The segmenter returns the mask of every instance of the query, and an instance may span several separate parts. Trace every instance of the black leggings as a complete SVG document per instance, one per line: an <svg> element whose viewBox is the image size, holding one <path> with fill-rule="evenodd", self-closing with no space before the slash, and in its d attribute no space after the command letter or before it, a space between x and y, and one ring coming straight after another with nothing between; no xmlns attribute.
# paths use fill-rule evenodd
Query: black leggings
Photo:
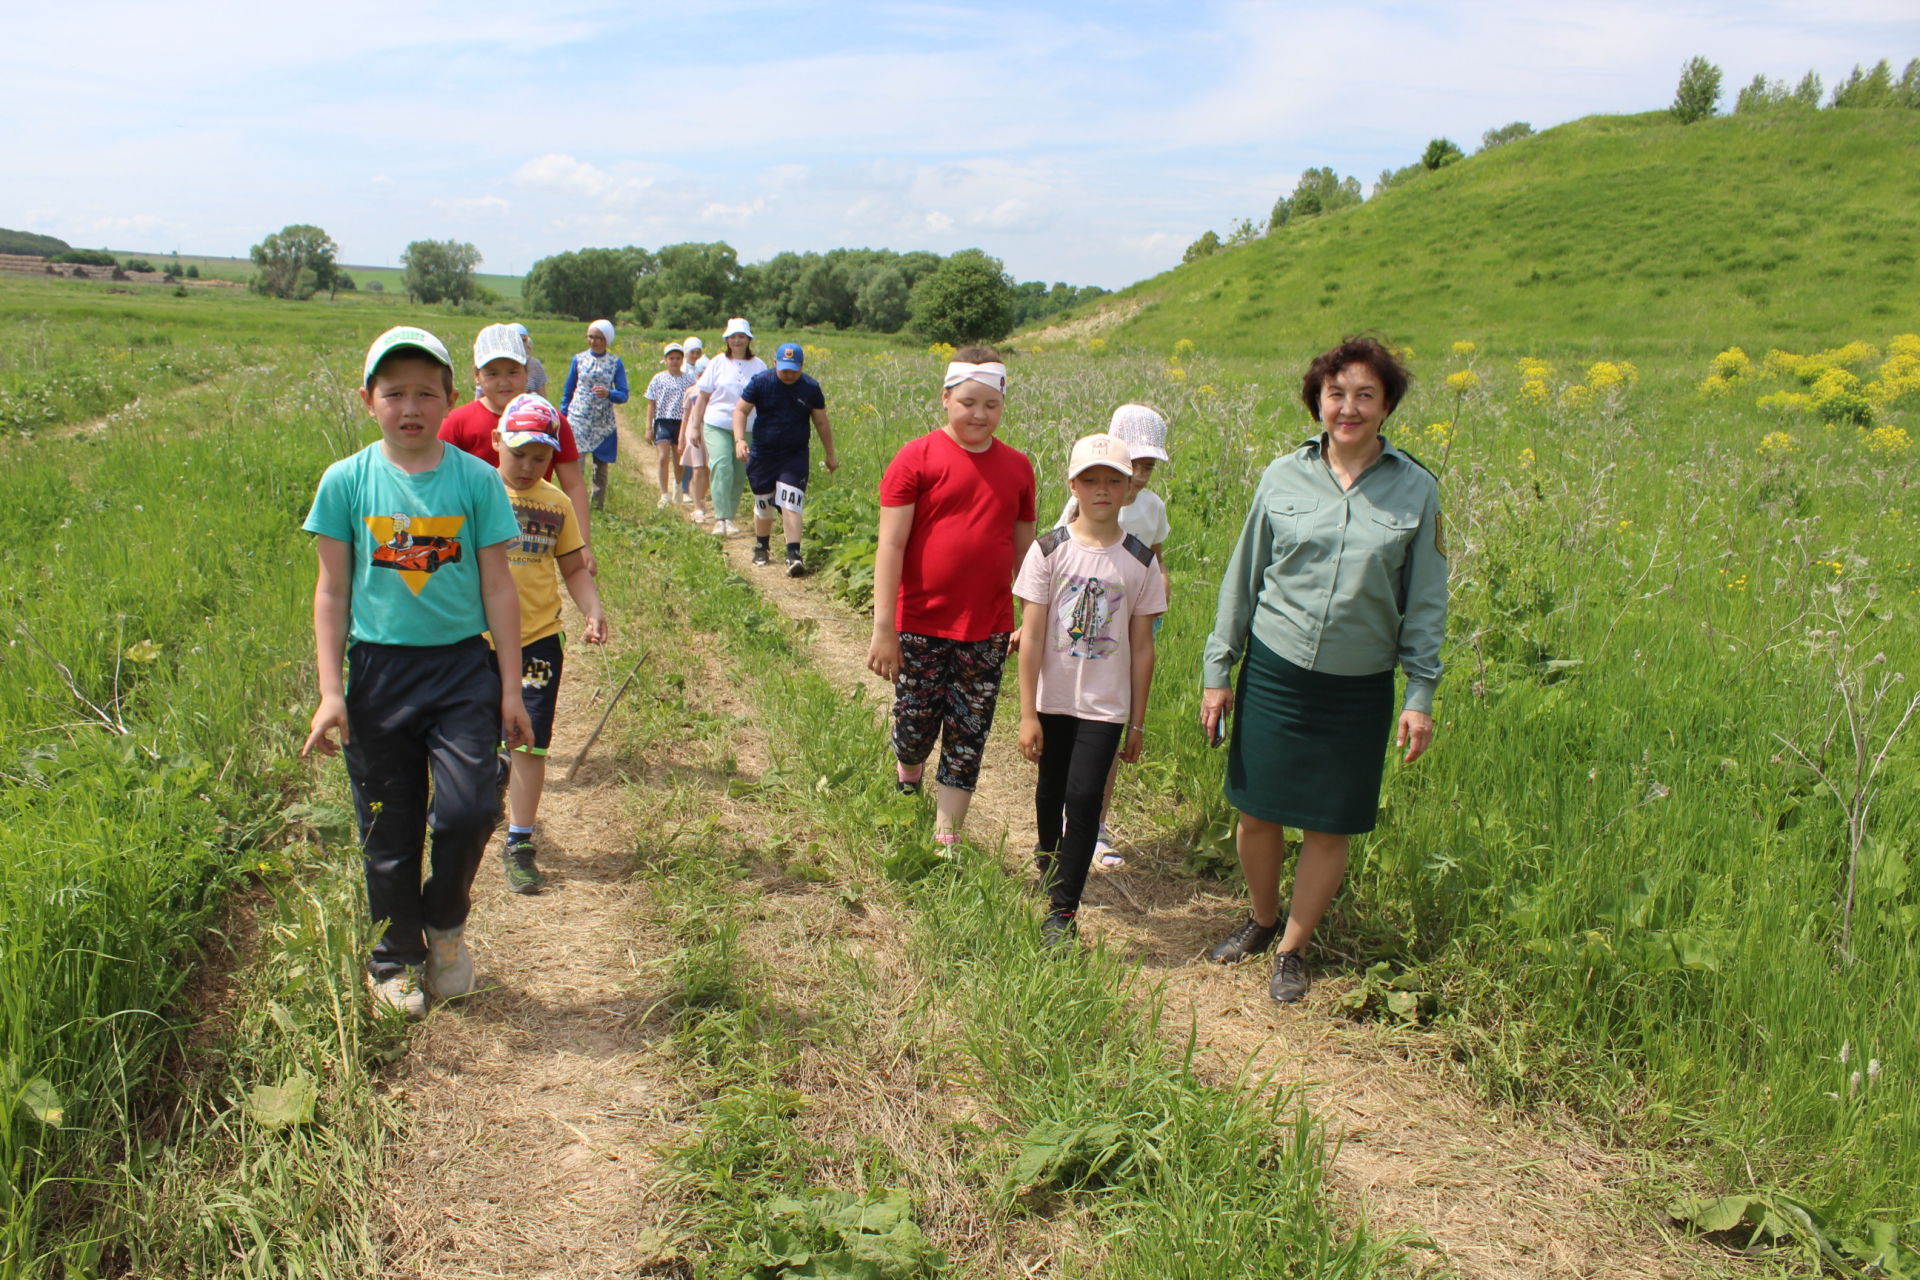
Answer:
<svg viewBox="0 0 1920 1280"><path fill-rule="evenodd" d="M1126 726L1118 723L1083 720L1072 716L1042 713L1043 746L1035 795L1038 843L1052 869L1046 886L1054 911L1076 912L1087 879L1099 827L1106 780Z"/></svg>

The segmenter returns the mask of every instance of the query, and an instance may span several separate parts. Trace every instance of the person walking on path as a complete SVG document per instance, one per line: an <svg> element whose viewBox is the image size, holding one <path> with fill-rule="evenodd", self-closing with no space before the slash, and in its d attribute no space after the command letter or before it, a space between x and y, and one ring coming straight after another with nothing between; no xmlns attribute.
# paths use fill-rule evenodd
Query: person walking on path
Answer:
<svg viewBox="0 0 1920 1280"><path fill-rule="evenodd" d="M587 335L588 349L573 356L563 390L562 403L580 449L595 460L591 502L593 509L603 509L610 467L617 459L618 437L615 406L626 403L630 395L623 361L611 351L616 329L611 322L601 318L590 323Z"/></svg>
<svg viewBox="0 0 1920 1280"><path fill-rule="evenodd" d="M746 318L734 317L725 328L726 353L713 358L695 384L695 400L686 420L701 424L701 440L710 473L712 532L723 537L739 531L736 523L742 484L741 468L736 457L733 434L733 409L748 381L768 368L764 361L753 354L751 330Z"/></svg>
<svg viewBox="0 0 1920 1280"><path fill-rule="evenodd" d="M830 473L839 467L823 391L817 381L803 372L804 348L790 341L777 347L775 369L751 378L734 409L733 426L736 459L745 463L749 491L754 498L755 566L769 564L771 528L777 513L783 527L787 576L802 577L806 571L800 543L809 470L811 432L818 431L823 447L825 465ZM751 442L748 437L749 418L753 422Z"/></svg>

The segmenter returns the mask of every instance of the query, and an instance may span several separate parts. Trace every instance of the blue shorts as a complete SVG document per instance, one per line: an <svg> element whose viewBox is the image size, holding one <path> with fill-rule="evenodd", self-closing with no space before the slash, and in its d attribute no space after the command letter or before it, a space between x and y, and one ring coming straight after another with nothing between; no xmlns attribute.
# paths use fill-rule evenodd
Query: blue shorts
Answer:
<svg viewBox="0 0 1920 1280"><path fill-rule="evenodd" d="M522 672L521 690L523 702L533 729L532 746L517 748L535 755L546 756L550 745L563 666L563 637L557 633L526 645L521 649Z"/></svg>
<svg viewBox="0 0 1920 1280"><path fill-rule="evenodd" d="M653 422L649 438L655 443L667 443L678 444L680 435L681 419L660 418L656 417Z"/></svg>

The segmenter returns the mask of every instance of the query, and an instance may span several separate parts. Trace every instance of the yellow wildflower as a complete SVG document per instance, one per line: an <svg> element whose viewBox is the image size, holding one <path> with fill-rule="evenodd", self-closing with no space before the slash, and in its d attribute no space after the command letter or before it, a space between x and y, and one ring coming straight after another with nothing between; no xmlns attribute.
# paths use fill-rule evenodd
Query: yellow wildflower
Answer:
<svg viewBox="0 0 1920 1280"><path fill-rule="evenodd" d="M1740 346L1733 346L1715 356L1712 362L1711 376L1730 382L1749 376L1753 371L1753 361Z"/></svg>
<svg viewBox="0 0 1920 1280"><path fill-rule="evenodd" d="M1084 347L1089 354L1099 354L1104 352L1108 346L1105 338L1101 337L1095 337L1088 340Z"/></svg>
<svg viewBox="0 0 1920 1280"><path fill-rule="evenodd" d="M1177 361L1193 353L1196 344L1189 338L1181 338L1173 345L1173 359Z"/></svg>
<svg viewBox="0 0 1920 1280"><path fill-rule="evenodd" d="M1184 382L1188 376L1186 369L1177 365L1170 365L1167 371L1169 378L1176 382Z"/></svg>
<svg viewBox="0 0 1920 1280"><path fill-rule="evenodd" d="M1873 405L1864 392L1860 378L1844 369L1828 368L1812 383L1812 406L1828 422L1851 422L1863 425L1872 418Z"/></svg>
<svg viewBox="0 0 1920 1280"><path fill-rule="evenodd" d="M1900 334L1890 340L1887 346L1889 358L1900 356L1920 358L1920 335L1912 334Z"/></svg>
<svg viewBox="0 0 1920 1280"><path fill-rule="evenodd" d="M1534 466L1536 459L1535 451L1529 447L1522 450L1519 458L1520 466L1524 469L1530 469Z"/></svg>
<svg viewBox="0 0 1920 1280"><path fill-rule="evenodd" d="M1477 353L1477 344L1470 340L1460 340L1452 343L1452 353L1456 358L1469 359Z"/></svg>
<svg viewBox="0 0 1920 1280"><path fill-rule="evenodd" d="M1907 453L1912 447L1912 439L1904 428L1893 424L1884 424L1867 433L1867 443L1869 451L1874 454L1897 455Z"/></svg>
<svg viewBox="0 0 1920 1280"><path fill-rule="evenodd" d="M1594 364L1587 370L1587 385L1595 392L1626 384L1629 380L1626 371L1619 365L1612 362L1602 361Z"/></svg>
<svg viewBox="0 0 1920 1280"><path fill-rule="evenodd" d="M1219 394L1218 389L1212 384L1208 383L1201 386L1198 390L1200 395L1205 398L1211 400L1217 398Z"/></svg>
<svg viewBox="0 0 1920 1280"><path fill-rule="evenodd" d="M1523 357L1515 362L1515 371L1525 380L1544 380L1551 376L1552 366L1548 363L1535 357Z"/></svg>
<svg viewBox="0 0 1920 1280"><path fill-rule="evenodd" d="M956 349L952 344L941 342L936 342L929 345L927 349L927 353L950 361Z"/></svg>
<svg viewBox="0 0 1920 1280"><path fill-rule="evenodd" d="M1447 388L1457 394L1464 394L1477 388L1480 384L1479 376L1471 368L1450 373L1445 380Z"/></svg>
<svg viewBox="0 0 1920 1280"><path fill-rule="evenodd" d="M1804 411L1810 409L1812 404L1812 397L1802 393L1783 391L1778 391L1758 397L1755 406L1762 409L1775 409L1785 411Z"/></svg>
<svg viewBox="0 0 1920 1280"><path fill-rule="evenodd" d="M1757 449L1764 456L1788 454L1797 451L1800 447L1796 439L1788 432L1776 430L1763 436Z"/></svg>
<svg viewBox="0 0 1920 1280"><path fill-rule="evenodd" d="M1561 403L1564 408L1579 410L1591 407L1593 400L1593 388L1582 384L1574 384L1565 388L1561 395Z"/></svg>
<svg viewBox="0 0 1920 1280"><path fill-rule="evenodd" d="M1851 366L1865 363L1877 358L1878 352L1872 345L1863 341L1855 340L1842 346L1822 352L1818 358L1824 362L1836 366Z"/></svg>
<svg viewBox="0 0 1920 1280"><path fill-rule="evenodd" d="M1550 401L1550 391L1544 378L1529 378L1521 384L1520 393L1523 400L1536 407L1544 406Z"/></svg>
<svg viewBox="0 0 1920 1280"><path fill-rule="evenodd" d="M1414 349L1409 346L1390 347L1390 352L1400 361L1404 363L1410 363L1415 360L1416 356Z"/></svg>

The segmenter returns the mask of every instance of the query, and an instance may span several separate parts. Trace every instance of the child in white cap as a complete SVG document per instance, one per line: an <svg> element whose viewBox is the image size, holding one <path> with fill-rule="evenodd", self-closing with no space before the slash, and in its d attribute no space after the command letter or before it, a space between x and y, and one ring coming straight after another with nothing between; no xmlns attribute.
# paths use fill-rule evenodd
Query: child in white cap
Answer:
<svg viewBox="0 0 1920 1280"><path fill-rule="evenodd" d="M626 403L630 395L623 361L610 350L615 338L615 328L609 320L597 319L587 327L588 349L573 356L563 391L562 402L580 450L595 459L591 505L596 509L604 508L609 466L617 460L618 441L615 406Z"/></svg>
<svg viewBox="0 0 1920 1280"><path fill-rule="evenodd" d="M1133 486L1132 458L1126 443L1104 432L1080 439L1072 449L1067 473L1077 512L1072 521L1035 540L1027 554L1013 591L1025 604L1020 643L1021 751L1040 766L1035 792L1039 864L1051 905L1042 927L1045 944L1061 945L1077 931L1075 920L1093 854L1109 771L1116 759L1137 762L1144 742L1144 721L1155 662L1153 620L1166 610L1166 590L1157 559L1145 542L1121 529L1119 517Z"/></svg>
<svg viewBox="0 0 1920 1280"><path fill-rule="evenodd" d="M1107 432L1126 444L1132 457L1132 485L1119 517L1120 528L1148 546L1160 564L1163 581L1170 598L1170 577L1165 569L1164 547L1171 531L1164 502L1149 488L1157 463L1168 460L1168 427L1164 418L1151 407L1130 402L1115 409ZM1110 870L1124 865L1124 859L1115 848L1104 818L1119 771L1116 764L1109 772L1095 847L1095 864ZM1070 495L1056 524L1069 525L1077 514L1076 500ZM1154 633L1158 634L1163 615L1154 619Z"/></svg>

